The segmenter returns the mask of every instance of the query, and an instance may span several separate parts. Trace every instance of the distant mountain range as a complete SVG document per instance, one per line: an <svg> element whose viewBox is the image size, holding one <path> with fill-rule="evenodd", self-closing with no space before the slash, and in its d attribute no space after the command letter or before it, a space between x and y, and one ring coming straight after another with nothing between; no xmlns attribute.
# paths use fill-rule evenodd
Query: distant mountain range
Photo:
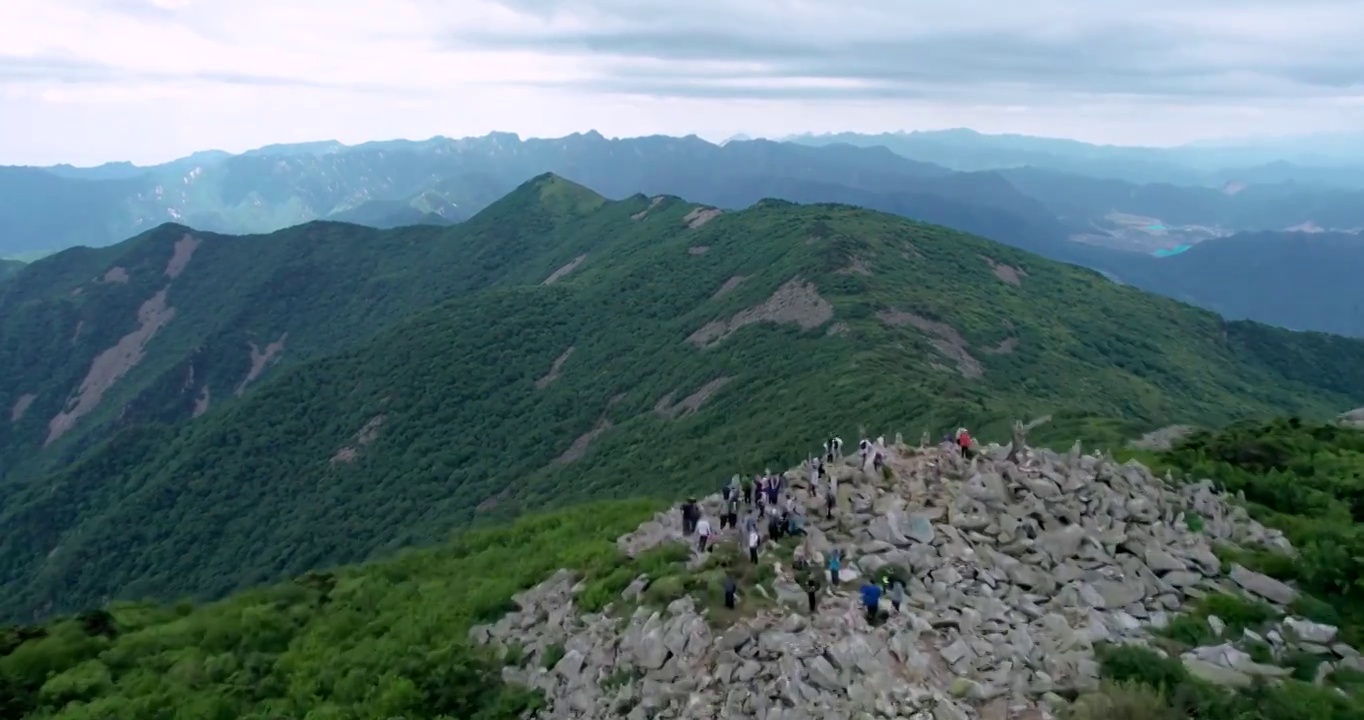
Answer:
<svg viewBox="0 0 1364 720"><path fill-rule="evenodd" d="M741 209L767 197L797 202L836 202L866 207L963 230L1057 259L1097 269L1112 277L1231 314L1301 328L1361 333L1358 304L1364 292L1353 287L1303 294L1300 282L1334 282L1304 257L1290 252L1274 254L1276 272L1257 287L1196 256L1171 263L1202 242L1228 237L1219 255L1252 252L1236 262L1259 267L1265 244L1238 244L1238 233L1280 233L1287 248L1302 234L1331 233L1342 262L1362 251L1353 242L1364 221L1364 168L1297 165L1279 157L1316 159L1309 146L1254 148L1243 147L1121 148L1022 136L990 136L963 130L926 133L800 137L791 142L732 138L719 146L693 136L608 139L593 131L555 139L525 139L503 132L477 138L381 141L349 146L333 141L264 147L237 155L211 150L150 168L117 162L93 168L0 167L0 257L26 258L73 245L104 246L170 220L204 231L240 234L265 233L319 218L384 228L461 222L537 173L554 172L617 200L637 193L680 196L725 209ZM1275 292L1318 297L1312 311L1289 302L1273 313L1247 299ZM1268 161L1243 173L1208 169L1236 161Z"/></svg>
<svg viewBox="0 0 1364 720"><path fill-rule="evenodd" d="M1293 182L1304 184L1364 188L1364 134L1317 135L1292 138L1198 143L1168 148L1096 145L1073 140L1015 135L987 135L967 129L871 134L845 133L792 135L783 140L810 145L848 144L863 147L883 146L903 155L962 171L1023 167L1033 167L1132 182L1221 187L1228 184L1271 184Z"/></svg>

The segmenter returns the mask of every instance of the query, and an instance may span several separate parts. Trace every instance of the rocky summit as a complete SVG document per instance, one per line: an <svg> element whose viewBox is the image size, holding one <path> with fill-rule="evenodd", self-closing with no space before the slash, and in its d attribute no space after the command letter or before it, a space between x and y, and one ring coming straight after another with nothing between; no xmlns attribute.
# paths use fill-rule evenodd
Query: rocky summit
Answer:
<svg viewBox="0 0 1364 720"><path fill-rule="evenodd" d="M626 555L691 548L686 570L742 577L736 610L723 610L706 587L661 596L650 588L676 579L641 576L600 612L581 612L576 600L586 583L565 570L513 598L518 608L494 624L472 628L474 641L503 648L506 680L543 690L549 702L542 718L757 718L771 720L818 718L963 719L1048 718L1099 685L1099 643L1139 643L1165 653L1157 635L1199 599L1228 595L1275 611L1275 625L1235 637L1216 615L1198 618L1216 643L1188 649L1180 657L1192 675L1231 687L1288 675L1288 670L1252 659L1246 644L1269 646L1269 660L1305 650L1331 658L1320 667L1360 667L1356 651L1336 641L1336 628L1282 615L1298 591L1276 580L1219 559L1213 545L1293 552L1281 533L1264 527L1206 482L1177 484L1134 461L1120 464L1102 453L1083 454L1078 443L1066 455L1035 448L989 445L966 461L951 445L909 447L898 437L883 449L886 467L878 472L854 456L833 464L839 502L829 518L822 499L809 491L808 468L787 471L785 492L805 506L806 536L764 542L756 571L731 527L703 554L683 532L680 511L663 512L617 542ZM897 612L883 594L880 620L870 624L857 587L888 574L905 580L905 603ZM788 551L797 546L811 559L812 573L824 579L813 614ZM838 584L830 587L824 561L834 548L842 555ZM723 502L718 494L700 502L713 524Z"/></svg>

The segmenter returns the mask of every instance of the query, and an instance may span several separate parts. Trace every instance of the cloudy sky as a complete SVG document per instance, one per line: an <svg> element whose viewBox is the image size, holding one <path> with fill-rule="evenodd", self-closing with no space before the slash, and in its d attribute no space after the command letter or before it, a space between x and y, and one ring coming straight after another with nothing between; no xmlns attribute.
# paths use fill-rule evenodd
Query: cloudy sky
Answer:
<svg viewBox="0 0 1364 720"><path fill-rule="evenodd" d="M1173 144L1199 138L1364 129L1364 0L600 0L0 0L0 164L96 163L117 158L152 163L209 147L236 151L275 142L479 135L495 129L548 137L594 128L609 136L695 133L715 141L737 133L774 136L803 131L930 129L965 126L986 132L1015 132L1131 144Z"/></svg>

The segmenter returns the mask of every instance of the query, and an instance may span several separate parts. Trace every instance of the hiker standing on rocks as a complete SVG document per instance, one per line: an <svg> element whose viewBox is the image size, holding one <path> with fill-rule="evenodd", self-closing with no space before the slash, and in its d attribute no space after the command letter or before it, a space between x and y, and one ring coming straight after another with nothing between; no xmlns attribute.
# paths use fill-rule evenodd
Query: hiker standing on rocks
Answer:
<svg viewBox="0 0 1364 720"><path fill-rule="evenodd" d="M969 458L969 454L971 445L971 438L966 428L958 428L956 436L956 440L963 458Z"/></svg>
<svg viewBox="0 0 1364 720"><path fill-rule="evenodd" d="M881 472L884 464L884 456L878 449L873 456L873 466L876 472Z"/></svg>
<svg viewBox="0 0 1364 720"><path fill-rule="evenodd" d="M737 526L738 516L738 507L739 501L737 497L732 497L727 504L727 518L729 527L733 528Z"/></svg>
<svg viewBox="0 0 1364 720"><path fill-rule="evenodd" d="M698 536L698 548L699 552L704 554L707 550L707 545L711 532L711 527L710 522L706 517L701 517L695 526Z"/></svg>
<svg viewBox="0 0 1364 720"><path fill-rule="evenodd" d="M724 599L725 607L731 610L735 609L736 603L735 597L737 590L737 586L732 576L726 574L723 587L724 593Z"/></svg>
<svg viewBox="0 0 1364 720"><path fill-rule="evenodd" d="M866 439L859 440L859 468L865 467L869 450L871 445L870 441Z"/></svg>
<svg viewBox="0 0 1364 720"><path fill-rule="evenodd" d="M881 587L868 579L863 585L861 589L861 596L867 615L868 624L874 624L877 619L879 608L879 602L881 595Z"/></svg>
<svg viewBox="0 0 1364 720"><path fill-rule="evenodd" d="M756 564L759 560L758 558L760 537L756 528L748 533L748 547L751 562Z"/></svg>
<svg viewBox="0 0 1364 720"><path fill-rule="evenodd" d="M741 486L744 502L747 505L752 505L753 501L753 488L752 481L747 475L743 475L741 479Z"/></svg>
<svg viewBox="0 0 1364 720"><path fill-rule="evenodd" d="M831 519L835 507L837 502L836 493L836 485L832 483L826 491L825 501L826 511L826 519Z"/></svg>
<svg viewBox="0 0 1364 720"><path fill-rule="evenodd" d="M810 497L818 497L818 486L819 470L813 457L807 459L809 470L809 481L808 486Z"/></svg>
<svg viewBox="0 0 1364 720"><path fill-rule="evenodd" d="M781 536L783 528L782 523L778 516L774 514L769 514L768 525L768 538L774 541L779 540Z"/></svg>
<svg viewBox="0 0 1364 720"><path fill-rule="evenodd" d="M829 553L828 562L828 568L830 576L830 587L832 588L837 586L839 582L839 574L841 567L841 558L840 551L836 548L831 548Z"/></svg>
<svg viewBox="0 0 1364 720"><path fill-rule="evenodd" d="M905 589L903 583L897 578L893 580L891 588L891 601L894 611L898 614L901 610L901 606L904 600Z"/></svg>
<svg viewBox="0 0 1364 720"><path fill-rule="evenodd" d="M810 614L815 614L817 610L817 595L819 588L819 584L816 578L812 577L807 580L806 587L805 585Z"/></svg>
<svg viewBox="0 0 1364 720"><path fill-rule="evenodd" d="M684 536L690 536L696 528L699 513L695 497L689 497L681 507L682 523Z"/></svg>

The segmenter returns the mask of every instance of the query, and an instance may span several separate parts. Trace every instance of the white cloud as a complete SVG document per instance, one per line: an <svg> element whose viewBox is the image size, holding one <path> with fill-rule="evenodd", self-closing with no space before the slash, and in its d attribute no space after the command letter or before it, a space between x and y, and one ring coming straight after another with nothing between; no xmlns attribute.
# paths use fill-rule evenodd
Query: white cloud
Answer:
<svg viewBox="0 0 1364 720"><path fill-rule="evenodd" d="M594 128L608 135L696 133L716 140L738 132L769 136L801 131L913 129L968 126L984 131L1071 136L1094 141L1169 144L1201 137L1364 128L1364 54L1355 50L1364 28L1364 0L1034 0L956 0L948 4L923 0L501 0L346 2L321 0L5 0L6 22L0 26L0 163L157 161L211 147L236 151L269 143L333 138L348 142L397 137L462 136L501 130L548 137Z"/></svg>

